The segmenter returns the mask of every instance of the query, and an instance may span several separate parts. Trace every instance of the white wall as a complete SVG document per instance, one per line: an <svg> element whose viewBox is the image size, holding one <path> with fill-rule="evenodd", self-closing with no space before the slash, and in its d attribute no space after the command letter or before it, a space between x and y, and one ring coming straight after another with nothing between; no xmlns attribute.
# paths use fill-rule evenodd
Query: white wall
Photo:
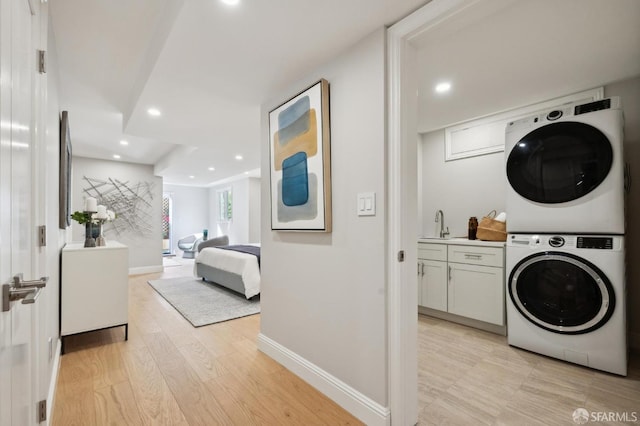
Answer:
<svg viewBox="0 0 640 426"><path fill-rule="evenodd" d="M256 243L260 242L260 179L256 178L243 178L230 182L210 187L209 192L209 216L210 232L211 236L228 235L231 244L237 244ZM227 189L231 189L232 195L232 220L229 222L221 222L218 220L219 202L218 192Z"/></svg>
<svg viewBox="0 0 640 426"><path fill-rule="evenodd" d="M385 32L382 28L364 39L343 54L297 83L291 85L262 106L262 146L267 147L269 142L268 111L323 77L330 83L331 150L333 233L289 232L270 231L269 150L262 149L262 282L261 305L262 313L261 334L356 390L383 407L387 407L387 348L385 275ZM361 217L356 216L357 192L375 191L377 198L377 216Z"/></svg>
<svg viewBox="0 0 640 426"><path fill-rule="evenodd" d="M107 228L105 235L106 239L119 241L129 247L129 270L138 273L162 270L162 228L161 224L163 179L153 174L153 166L121 162L94 159L73 156L72 161L71 212L82 211L84 196L83 190L87 185L83 177L105 180L111 178L132 184L140 182L148 182L153 184L152 192L153 196L150 209L150 216L147 221L152 229L147 236L128 231L118 234ZM72 220L72 241L84 241L84 227Z"/></svg>
<svg viewBox="0 0 640 426"><path fill-rule="evenodd" d="M479 219L494 209L499 213L505 209L506 178L504 172L504 153L500 152L486 155L445 162L444 141L444 129L422 135L418 148L420 168L422 172L421 181L422 190L419 201L422 208L422 215L418 220L420 236L438 236L440 224L434 221L437 209L444 212L444 225L449 227L451 237L466 237L469 217L474 216Z"/></svg>
<svg viewBox="0 0 640 426"><path fill-rule="evenodd" d="M261 182L260 178L248 178L248 190L249 210L248 225L249 229L248 234L248 241L256 243L261 241L260 228L261 215L260 212L260 200Z"/></svg>
<svg viewBox="0 0 640 426"><path fill-rule="evenodd" d="M172 248L172 253L178 254L181 252L177 247L177 242L181 238L194 233L200 233L209 228L209 192L207 188L165 184L162 192L170 194L172 201L172 216L171 220ZM212 236L212 230L209 230L209 236Z"/></svg>
<svg viewBox="0 0 640 426"><path fill-rule="evenodd" d="M625 162L629 163L631 168L632 182L631 189L626 199L626 244L627 266L626 272L627 280L628 311L629 331L631 335L631 344L635 352L640 353L640 266L638 262L640 256L640 207L640 75L632 79L605 86L605 96L621 96L624 115L624 148Z"/></svg>

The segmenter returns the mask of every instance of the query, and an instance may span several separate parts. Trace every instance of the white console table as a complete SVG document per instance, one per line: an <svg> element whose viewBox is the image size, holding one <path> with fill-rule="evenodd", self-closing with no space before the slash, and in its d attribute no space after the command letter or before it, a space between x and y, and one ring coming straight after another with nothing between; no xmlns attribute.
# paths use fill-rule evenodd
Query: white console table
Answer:
<svg viewBox="0 0 640 426"><path fill-rule="evenodd" d="M60 325L61 329L62 353L64 353L64 337L85 332L121 326L125 326L125 340L128 340L128 247L115 241L108 241L106 246L99 247L85 248L83 243L69 243L62 250L61 275L61 295L60 299L61 315Z"/></svg>

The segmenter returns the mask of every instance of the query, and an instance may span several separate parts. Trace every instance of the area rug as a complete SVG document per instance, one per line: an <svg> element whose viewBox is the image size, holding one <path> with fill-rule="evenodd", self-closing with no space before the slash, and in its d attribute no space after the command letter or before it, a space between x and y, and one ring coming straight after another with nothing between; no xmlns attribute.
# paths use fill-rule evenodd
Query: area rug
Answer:
<svg viewBox="0 0 640 426"><path fill-rule="evenodd" d="M149 280L148 283L195 327L226 321L259 313L260 309L259 298L248 300L242 295L217 285L192 277L178 277L173 278L154 280Z"/></svg>

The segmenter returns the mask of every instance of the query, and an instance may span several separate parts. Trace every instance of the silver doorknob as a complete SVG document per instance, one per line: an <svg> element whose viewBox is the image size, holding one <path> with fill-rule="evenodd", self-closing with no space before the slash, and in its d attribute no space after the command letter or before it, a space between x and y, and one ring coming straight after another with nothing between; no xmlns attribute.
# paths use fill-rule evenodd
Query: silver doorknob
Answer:
<svg viewBox="0 0 640 426"><path fill-rule="evenodd" d="M5 312L10 310L11 306L11 302L22 299L22 304L30 304L35 303L40 293L41 289L40 287L35 287L19 288L12 286L9 284L4 284L2 287L2 311Z"/></svg>
<svg viewBox="0 0 640 426"><path fill-rule="evenodd" d="M33 280L23 281L23 273L18 273L13 277L14 287L17 288L41 288L45 287L48 281L49 277L42 277L37 280Z"/></svg>

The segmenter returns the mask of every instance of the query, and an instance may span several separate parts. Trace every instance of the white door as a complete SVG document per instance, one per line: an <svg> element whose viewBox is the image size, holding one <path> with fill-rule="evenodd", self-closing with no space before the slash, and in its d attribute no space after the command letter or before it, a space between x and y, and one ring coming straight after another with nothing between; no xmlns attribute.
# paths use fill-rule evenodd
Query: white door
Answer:
<svg viewBox="0 0 640 426"><path fill-rule="evenodd" d="M9 284L15 274L23 272L25 279L30 279L35 271L34 230L32 164L34 152L33 88L36 53L32 39L32 12L28 0L0 0L0 284ZM33 383L35 378L33 349L35 304L23 304L19 301L10 302L9 311L0 311L0 426L37 425Z"/></svg>

